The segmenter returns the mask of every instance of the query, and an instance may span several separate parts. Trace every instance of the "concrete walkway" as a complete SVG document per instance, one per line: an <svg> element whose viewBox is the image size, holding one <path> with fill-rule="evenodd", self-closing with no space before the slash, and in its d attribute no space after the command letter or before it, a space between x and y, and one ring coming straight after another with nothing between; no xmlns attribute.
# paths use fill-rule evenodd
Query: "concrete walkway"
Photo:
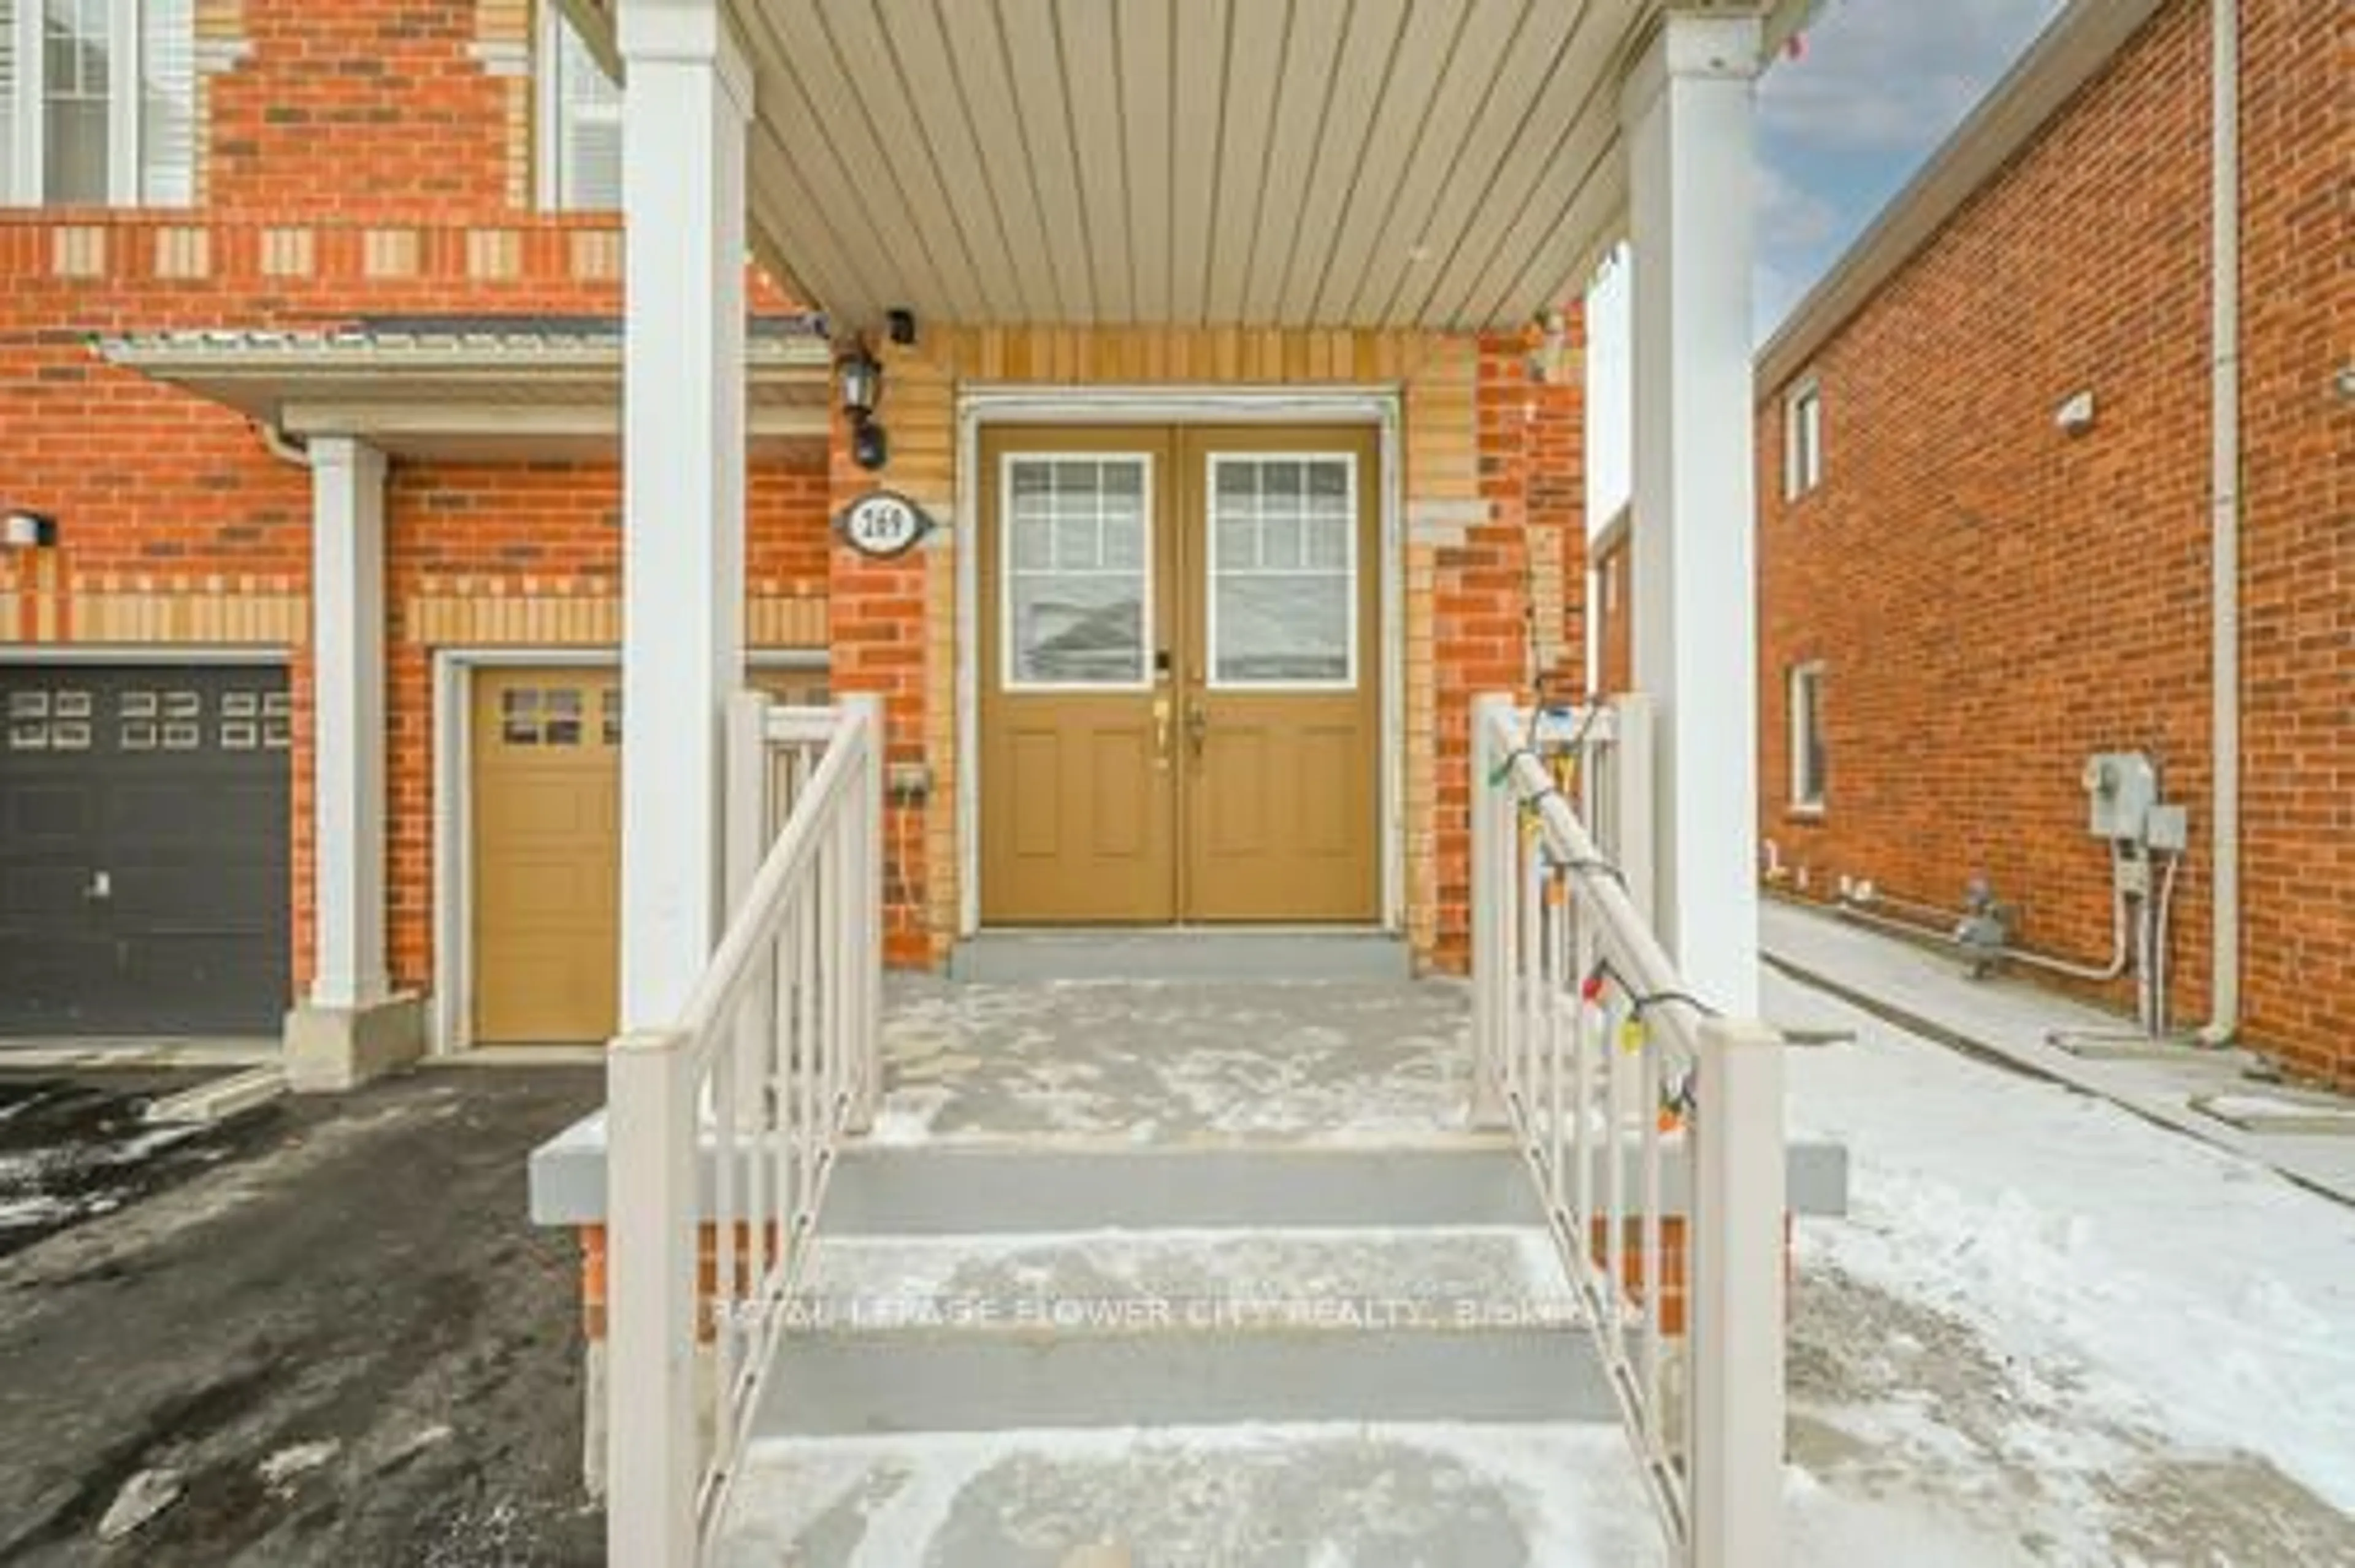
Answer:
<svg viewBox="0 0 2355 1568"><path fill-rule="evenodd" d="M2249 1052L2158 1047L2117 1056L2083 1054L2051 1043L2055 1031L2117 1032L2127 1020L2019 980L1971 980L1957 958L1792 903L1769 900L1762 909L1762 944L1766 962L1794 977L1915 1033L2105 1099L2158 1124L2264 1164L2290 1179L2348 1204L2355 1204L2355 1101L2277 1086L2250 1074L2261 1065Z"/></svg>

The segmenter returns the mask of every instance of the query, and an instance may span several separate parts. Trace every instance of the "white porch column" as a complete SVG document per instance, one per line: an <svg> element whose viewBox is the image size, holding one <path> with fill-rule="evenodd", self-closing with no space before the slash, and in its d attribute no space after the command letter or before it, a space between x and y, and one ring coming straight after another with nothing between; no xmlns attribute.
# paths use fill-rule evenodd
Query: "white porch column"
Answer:
<svg viewBox="0 0 2355 1568"><path fill-rule="evenodd" d="M746 138L752 80L716 0L624 0L618 34L626 72L623 165L626 298L624 406L621 1022L624 1029L666 1025L678 1015L722 928L724 705L741 677L746 450L744 398Z"/></svg>
<svg viewBox="0 0 2355 1568"><path fill-rule="evenodd" d="M312 632L314 880L313 891L314 958L313 985L286 1019L283 1066L290 1083L300 1092L340 1092L414 1060L426 1049L426 1012L421 997L392 994L386 963L387 774L384 570L387 462L382 451L352 437L322 436L308 443L313 489Z"/></svg>
<svg viewBox="0 0 2355 1568"><path fill-rule="evenodd" d="M1656 916L1665 943L1701 995L1737 1016L1754 1016L1758 1006L1756 854L1756 662L1751 303L1753 94L1762 34L1756 18L1672 12L1624 87L1621 112L1630 155L1634 372L1633 652L1636 685L1655 701L1657 721Z"/></svg>
<svg viewBox="0 0 2355 1568"><path fill-rule="evenodd" d="M385 744L383 546L387 461L380 450L351 437L320 437L308 445L313 478L313 613L316 963L309 1000L315 1008L360 1009L383 1002L389 989L385 958L386 755Z"/></svg>

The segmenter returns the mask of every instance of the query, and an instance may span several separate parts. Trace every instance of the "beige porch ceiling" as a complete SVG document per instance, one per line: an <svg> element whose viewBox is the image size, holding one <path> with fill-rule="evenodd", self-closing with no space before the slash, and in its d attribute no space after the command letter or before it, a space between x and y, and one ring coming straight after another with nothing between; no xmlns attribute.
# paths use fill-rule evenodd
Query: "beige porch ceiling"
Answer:
<svg viewBox="0 0 2355 1568"><path fill-rule="evenodd" d="M1484 327L1520 324L1573 292L1622 225L1626 193L1617 102L1625 69L1670 5L1661 0L723 0L755 76L749 220L756 249L811 303L856 325L895 305L958 324ZM1804 15L1807 0L1722 0L1681 8L1770 14L1770 44ZM610 57L614 6L653 0L563 0Z"/></svg>

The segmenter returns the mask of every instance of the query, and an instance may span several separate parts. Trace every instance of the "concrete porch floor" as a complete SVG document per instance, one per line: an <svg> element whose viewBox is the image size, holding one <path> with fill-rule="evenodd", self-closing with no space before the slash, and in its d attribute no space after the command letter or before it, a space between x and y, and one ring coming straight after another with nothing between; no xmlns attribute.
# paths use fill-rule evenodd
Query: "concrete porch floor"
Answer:
<svg viewBox="0 0 2355 1568"><path fill-rule="evenodd" d="M1043 1136L1146 1144L1217 1142L1402 1143L1445 1138L1467 1128L1471 1076L1468 990L1454 981L1090 981L997 985L905 978L893 982L885 1032L886 1088L874 1138L882 1145Z"/></svg>

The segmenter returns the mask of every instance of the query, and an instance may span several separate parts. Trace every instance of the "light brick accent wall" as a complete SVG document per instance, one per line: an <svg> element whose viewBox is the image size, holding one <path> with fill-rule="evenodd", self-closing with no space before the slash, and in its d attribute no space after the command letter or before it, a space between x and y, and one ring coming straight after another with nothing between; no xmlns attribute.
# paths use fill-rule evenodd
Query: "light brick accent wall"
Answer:
<svg viewBox="0 0 2355 1568"><path fill-rule="evenodd" d="M837 428L831 464L835 507L879 482L908 493L944 526L919 550L898 561L875 562L837 546L832 557L830 597L837 688L881 692L890 715L893 760L925 763L933 781L930 801L890 823L890 955L897 964L936 965L954 941L962 896L958 847L955 578L970 520L958 515L957 393L969 386L1314 386L1390 389L1401 393L1405 501L1404 624L1384 634L1406 637L1403 748L1409 763L1401 808L1409 934L1423 962L1454 969L1465 962L1468 804L1464 763L1471 695L1524 685L1533 571L1546 575L1536 594L1544 648L1577 647L1583 554L1579 512L1579 389L1532 382L1518 342L1401 332L1283 332L1229 329L969 329L932 326L914 349L887 351L884 411L893 457L880 475L858 468Z"/></svg>
<svg viewBox="0 0 2355 1568"><path fill-rule="evenodd" d="M2172 982L2179 1022L2198 1023L2208 1004L2211 879L2208 357L2209 6L2174 0L1829 343L1811 367L1823 391L1824 484L1796 502L1783 500L1783 387L1760 387L1762 829L1810 894L1828 895L1841 875L1868 878L1891 894L1952 906L1976 873L2020 911L2024 943L2079 957L2106 957L2111 941L2107 856L2087 832L2079 771L2094 750L2147 750L2161 764L2167 795L2190 808L2193 844L2175 895ZM2299 1071L2355 1085L2355 844L2345 805L2355 764L2355 642L2345 609L2355 554L2355 406L2333 387L2355 319L2355 217L2344 178L2355 129L2346 8L2287 0L2244 0L2243 852L2246 1035ZM1821 818L1791 812L1785 680L1791 666L1822 659L1830 789ZM2055 428L2054 409L2080 389L2096 395L2096 425L2074 439ZM2132 996L2124 984L2100 993L2123 1009Z"/></svg>

